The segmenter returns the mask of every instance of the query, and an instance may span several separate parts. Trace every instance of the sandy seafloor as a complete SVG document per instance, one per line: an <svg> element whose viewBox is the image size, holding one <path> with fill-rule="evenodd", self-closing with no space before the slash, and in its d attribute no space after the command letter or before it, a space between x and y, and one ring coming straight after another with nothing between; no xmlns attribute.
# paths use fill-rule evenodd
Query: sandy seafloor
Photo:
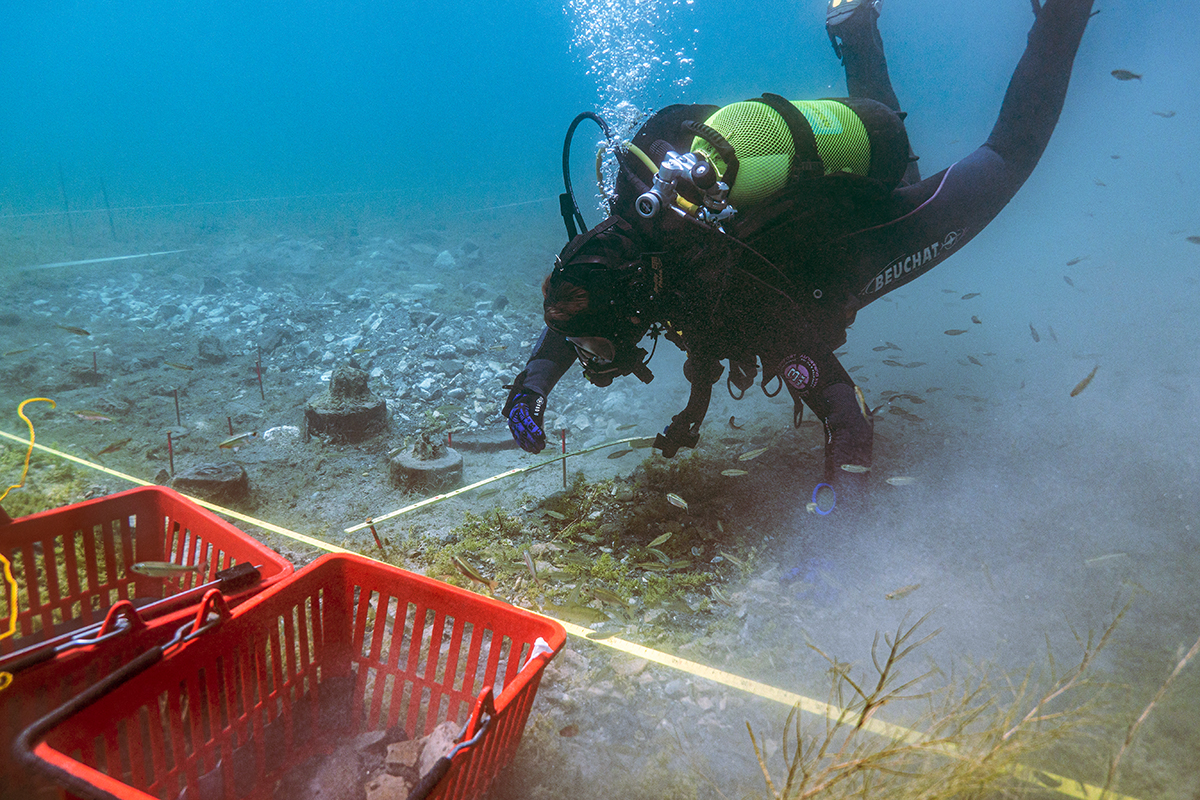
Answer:
<svg viewBox="0 0 1200 800"><path fill-rule="evenodd" d="M1197 515L1195 331L1191 327L1200 249L1183 238L1200 230L1165 222L1132 236L1085 212L1057 226L1053 247L1016 245L1012 236L1046 200L1029 190L984 236L950 263L861 313L843 353L873 407L889 391L925 399L892 401L908 414L878 413L872 513L848 527L803 511L819 472L820 433L814 426L790 429L790 404L752 391L739 403L717 394L700 452L750 470L702 507L722 519L726 541L754 542L763 552L749 581L729 575L723 587L733 606L715 604L705 620L731 623L680 652L683 656L824 700L829 668L810 643L868 675L872 637L933 610L928 626L943 628L921 656L943 667L988 662L1016 674L1045 663L1047 646L1064 666L1078 657L1077 635L1101 631L1125 598L1134 604L1096 666L1096 676L1121 688L1107 743L1048 755L1038 766L1095 783L1128 721L1144 706L1200 631ZM58 410L30 406L40 442L86 458L122 438L130 443L98 461L151 481L166 468L165 430L178 428L175 468L227 457L247 467L254 491L242 510L293 530L368 552L370 539L341 529L415 500L387 485L386 458L428 408L455 400L417 395L419 382L434 375L433 390L467 389L465 427L504 431L494 412L538 328L537 284L562 240L551 206L535 214L422 215L346 199L340 204L117 215L116 240L101 216L76 224L71 246L59 218L9 224L5 264L27 265L178 249L175 255L24 271L5 266L0 307L3 360L4 431L21 434L14 405L29 395L56 398ZM705 796L718 796L699 776L708 773L728 797L761 787L743 723L748 719L776 743L786 708L668 669L636 663L597 644L572 638L543 685L534 713L537 753L552 752L555 764L521 762L500 793L588 797L626 790L661 759ZM652 435L686 399L677 354L660 351L652 365L660 378L648 389L628 380L598 391L573 373L551 397L550 428L566 430L573 449L627 435ZM390 404L391 430L359 446L283 439L256 441L232 454L217 450L231 416L236 431L300 424L303 406L333 366L352 356L374 374L371 387ZM1154 712L1125 760L1120 790L1139 798L1195 798L1200 788L1193 766L1200 751L1200 665L1192 664ZM466 497L412 515L390 530L415 530L432 549L467 509L508 508L561 489L558 467L516 479L485 501ZM532 461L533 457L510 450L465 456L468 482ZM629 474L646 451L611 460L602 451L571 465L592 479ZM218 336L229 358L219 365L198 359L198 340ZM277 536L267 540L303 565L314 553ZM1171 278L1139 285L1128 273L1160 266ZM428 312L446 315L438 331L421 333L413 321ZM1039 299L1022 304L1010 298L1021 280L1037 286ZM91 493L128 488L118 479L95 473ZM763 442L772 448L753 462L736 462L737 454ZM1077 398L1068 393L1098 363L1097 377ZM254 366L261 347L266 400L261 399ZM101 411L110 421L80 421L80 410ZM626 634L654 643L649 624ZM920 588L895 601L885 595L916 583ZM887 485L890 475L916 478L910 486ZM673 613L653 616L659 629L672 624ZM85 338L54 326L84 327ZM444 250L456 263L434 266ZM1117 325L1107 307L1129 315ZM449 358L462 377L446 376Z"/></svg>

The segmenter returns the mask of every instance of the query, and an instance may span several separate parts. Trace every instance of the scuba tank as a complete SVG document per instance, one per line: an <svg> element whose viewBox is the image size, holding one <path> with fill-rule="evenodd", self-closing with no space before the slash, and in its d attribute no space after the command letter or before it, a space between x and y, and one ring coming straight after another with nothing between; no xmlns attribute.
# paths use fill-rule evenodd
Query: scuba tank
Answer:
<svg viewBox="0 0 1200 800"><path fill-rule="evenodd" d="M564 141L563 170L566 192L560 196L560 208L570 239L586 228L574 197L569 174L570 146L575 129L586 118L599 123L619 164L614 194L603 190L611 212L632 221L659 219L665 207L717 229L740 208L750 208L805 181L830 176L857 177L889 192L899 184L910 161L909 143L902 116L876 100L853 98L793 101L768 93L756 98L719 107L708 105L671 105L659 111L640 127L632 142L619 143L604 119L592 112L583 112L571 123ZM596 178L601 182L598 153Z"/></svg>

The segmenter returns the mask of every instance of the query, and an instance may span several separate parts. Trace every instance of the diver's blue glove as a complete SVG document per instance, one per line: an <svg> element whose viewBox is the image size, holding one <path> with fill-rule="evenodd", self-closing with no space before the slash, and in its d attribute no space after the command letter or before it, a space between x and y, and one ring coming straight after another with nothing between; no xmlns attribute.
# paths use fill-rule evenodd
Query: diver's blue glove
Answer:
<svg viewBox="0 0 1200 800"><path fill-rule="evenodd" d="M523 373L510 388L510 395L501 413L508 419L510 430L514 439L523 450L535 454L539 453L545 448L544 414L546 406L546 397L520 384Z"/></svg>

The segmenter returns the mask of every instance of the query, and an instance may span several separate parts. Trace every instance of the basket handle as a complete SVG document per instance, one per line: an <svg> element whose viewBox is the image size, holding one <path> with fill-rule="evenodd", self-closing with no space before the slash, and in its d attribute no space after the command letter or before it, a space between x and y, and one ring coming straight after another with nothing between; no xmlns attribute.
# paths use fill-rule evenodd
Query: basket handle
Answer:
<svg viewBox="0 0 1200 800"><path fill-rule="evenodd" d="M56 645L45 643L23 656L18 657L3 666L5 671L15 674L34 666L51 660L58 655L71 649L92 646L124 634L140 630L146 628L146 622L130 601L121 599L109 608L104 619L101 623L74 632L66 642Z"/></svg>
<svg viewBox="0 0 1200 800"><path fill-rule="evenodd" d="M488 731L496 717L497 712L494 703L493 686L487 686L476 700L470 716L461 736L466 736L467 732L472 732L471 737L461 741L446 755L441 757L427 773L421 777L409 794L407 800L424 800L435 788L445 776L452 765L452 760L457 753L478 743ZM480 723L480 719L485 713L488 717Z"/></svg>
<svg viewBox="0 0 1200 800"><path fill-rule="evenodd" d="M162 660L169 650L194 639L217 626L230 617L230 611L218 588L207 592L200 605L195 619L180 626L171 640L147 651L36 721L20 733L13 745L13 753L24 766L50 778L79 796L107 800L120 800L115 796L84 781L48 758L44 752L50 748L43 740L47 733L68 718L85 708Z"/></svg>
<svg viewBox="0 0 1200 800"><path fill-rule="evenodd" d="M155 601L135 610L137 615L143 621L156 618L185 605L190 604L213 588L219 588L226 593L241 591L261 579L260 569L246 561L216 573L215 580ZM86 635L95 633L110 622L108 618L116 607L129 601L118 601L110 610L105 620L74 631L67 632L16 651L0 658L0 669L14 674L20 671L47 661L73 647L99 643L99 638L83 641Z"/></svg>

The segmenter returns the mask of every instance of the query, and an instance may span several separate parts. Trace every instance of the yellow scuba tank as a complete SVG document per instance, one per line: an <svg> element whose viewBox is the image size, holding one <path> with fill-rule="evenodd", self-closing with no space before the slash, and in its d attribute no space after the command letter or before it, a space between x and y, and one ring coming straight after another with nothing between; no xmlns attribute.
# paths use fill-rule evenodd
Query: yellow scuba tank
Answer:
<svg viewBox="0 0 1200 800"><path fill-rule="evenodd" d="M785 188L790 181L839 174L854 175L871 179L893 189L901 180L909 161L908 138L900 115L881 103L864 98L825 99L812 101L788 101L777 95L765 94L761 97L720 107L705 123L723 136L736 153L738 169L729 191L728 202L736 208L748 208ZM708 140L697 136L692 143L692 151L703 154L723 176L727 165L720 152Z"/></svg>

